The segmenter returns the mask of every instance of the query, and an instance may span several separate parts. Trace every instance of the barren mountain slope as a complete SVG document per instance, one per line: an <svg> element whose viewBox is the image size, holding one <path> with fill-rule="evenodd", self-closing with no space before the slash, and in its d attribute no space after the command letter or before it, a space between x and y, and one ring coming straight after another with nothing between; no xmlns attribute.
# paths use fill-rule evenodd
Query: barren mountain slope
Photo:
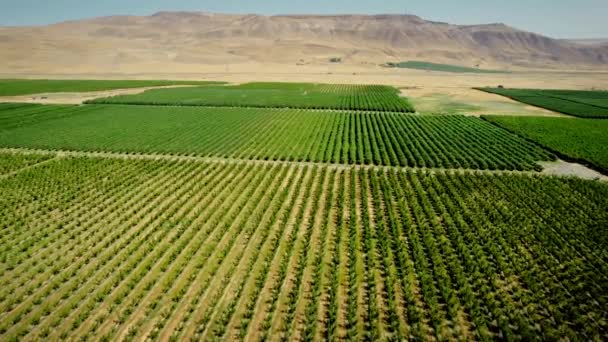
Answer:
<svg viewBox="0 0 608 342"><path fill-rule="evenodd" d="M144 72L148 70L186 70L204 65L213 65L224 68L237 64L273 63L295 65L328 63L329 57L341 57L343 63L363 66L412 59L451 63L469 66L502 67L606 68L608 64L608 46L604 44L578 44L564 40L558 40L515 29L502 24L463 26L427 21L415 16L399 15L281 16L239 15L212 14L197 12L161 12L150 16L117 16L75 21L40 27L0 27L0 72Z"/></svg>

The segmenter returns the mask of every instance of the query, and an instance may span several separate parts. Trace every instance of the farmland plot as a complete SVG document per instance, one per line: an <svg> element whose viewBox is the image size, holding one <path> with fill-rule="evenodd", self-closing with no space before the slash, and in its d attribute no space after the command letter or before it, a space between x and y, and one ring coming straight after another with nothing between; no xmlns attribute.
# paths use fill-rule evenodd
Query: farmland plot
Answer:
<svg viewBox="0 0 608 342"><path fill-rule="evenodd" d="M577 118L512 117L508 116L484 116L485 119L524 137L528 138L552 150L556 151L565 158L589 165L604 173L608 173L608 121L600 120Z"/></svg>
<svg viewBox="0 0 608 342"><path fill-rule="evenodd" d="M518 137L477 118L458 116L417 116L394 113L329 112L280 109L216 108L106 105L87 105L66 107L42 106L47 112L37 114L13 109L0 132L0 147L14 147L143 153L165 153L248 159L303 161L445 168L528 170L537 169L536 161L553 159L552 155ZM0 108L0 121L4 112ZM39 123L32 118L42 118Z"/></svg>
<svg viewBox="0 0 608 342"><path fill-rule="evenodd" d="M569 90L518 89L487 88L477 88L480 90L505 96L524 103L543 108L557 112L584 118L608 118L608 91L591 91Z"/></svg>
<svg viewBox="0 0 608 342"><path fill-rule="evenodd" d="M402 112L413 112L414 108L406 99L399 96L399 91L394 87L375 85L344 85L293 83L250 83L236 86L197 87L149 90L141 94L118 96L93 100L88 103L107 104L163 105L198 106L258 107L281 107L313 109L334 109Z"/></svg>
<svg viewBox="0 0 608 342"><path fill-rule="evenodd" d="M8 104L0 104L0 131L7 130L44 122L48 120L52 120L60 118L67 118L73 115L86 112L95 108L70 105L53 105L49 106L37 104L6 103Z"/></svg>
<svg viewBox="0 0 608 342"><path fill-rule="evenodd" d="M608 224L608 188L605 184L571 179L502 174L423 172L289 165L257 165L242 162L212 163L161 160L155 161L90 158L60 158L0 180L0 230L0 339L62 340L97 339L176 340L193 339L258 340L269 339L394 339L449 340L453 339L602 340L608 335L608 242L603 228Z"/></svg>
<svg viewBox="0 0 608 342"><path fill-rule="evenodd" d="M31 154L9 153L4 153L0 159L0 175L8 174L19 170L25 168L32 166L44 161L51 159L53 155L37 155Z"/></svg>

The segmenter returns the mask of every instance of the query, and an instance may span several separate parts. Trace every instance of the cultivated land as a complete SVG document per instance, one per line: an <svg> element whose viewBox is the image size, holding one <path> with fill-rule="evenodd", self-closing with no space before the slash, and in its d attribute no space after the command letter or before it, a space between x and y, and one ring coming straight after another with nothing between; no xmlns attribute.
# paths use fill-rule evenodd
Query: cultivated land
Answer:
<svg viewBox="0 0 608 342"><path fill-rule="evenodd" d="M187 339L368 339L401 338L436 339L474 338L479 339L601 339L606 335L608 266L605 235L601 229L607 221L608 189L604 184L574 179L469 173L457 174L349 169L339 170L322 167L85 158L59 158L0 180L2 214L0 316L0 332L4 338L49 339Z"/></svg>
<svg viewBox="0 0 608 342"><path fill-rule="evenodd" d="M9 174L16 171L35 165L41 162L52 158L52 156L48 155L18 154L2 154L2 158L0 158L0 176Z"/></svg>
<svg viewBox="0 0 608 342"><path fill-rule="evenodd" d="M296 340L423 340L434 341L543 340L608 341L607 183L568 177L549 177L535 170L545 164L550 172L579 165L566 164L538 145L523 138L526 123L514 123L521 131L471 117L450 114L562 115L472 87L587 90L608 85L608 50L599 42L584 45L522 31L500 24L458 26L407 15L345 16L273 16L164 12L145 17L119 16L81 20L40 27L0 27L0 78L104 79L108 81L2 81L0 90L20 88L22 96L0 96L0 102L50 102L59 106L0 104L0 340ZM571 147L579 153L601 155L605 130L576 123L577 129L562 133L576 121L560 122L558 154ZM162 86L218 80L240 86L205 85L211 88L159 90L119 99L165 106L103 105L64 106L98 98L139 93L154 85L145 80L177 79ZM553 111L602 106L599 99L554 92ZM425 59L424 70L382 67L381 62ZM453 65L479 66L485 70L510 70L506 73L482 73ZM283 108L209 108L204 105ZM301 82L294 85L262 84L258 82ZM329 108L334 110L287 109L283 107ZM381 83L395 88L362 86ZM555 133L540 129L544 138Z"/></svg>
<svg viewBox="0 0 608 342"><path fill-rule="evenodd" d="M194 106L262 107L284 107L314 109L331 109L364 110L395 112L413 112L414 109L405 98L400 97L397 89L388 86L309 84L285 83L248 83L243 85L214 87L199 87L149 90L139 95L118 96L93 100L88 103L111 104L167 105Z"/></svg>
<svg viewBox="0 0 608 342"><path fill-rule="evenodd" d="M409 340L602 340L608 338L608 241L604 227L608 225L608 185L571 177L550 177L534 171L555 155L511 132L532 138L489 117L483 119L458 115L426 115L378 111L389 108L397 91L387 86L393 97L383 97L375 111L205 107L206 99L248 107L252 98L271 106L293 106L314 100L331 108L368 102L377 86L360 86L256 83L232 87L210 86L216 98L201 88L151 91L164 105L48 105L13 103L0 104L0 250L0 340ZM587 130L584 119L554 119L581 125L575 132ZM581 150L603 140L588 135ZM469 89L474 94L512 101L502 97ZM193 99L197 106L169 106ZM505 121L528 127L517 118L504 117ZM604 129L594 126L593 135L601 135ZM568 141L582 140L574 133Z"/></svg>
<svg viewBox="0 0 608 342"><path fill-rule="evenodd" d="M25 79L0 79L0 96L16 96L33 94L52 93L77 92L85 92L100 91L116 89L122 89L152 87L186 85L209 85L221 83L222 82L188 81L141 80L53 80L33 79L29 80Z"/></svg>
<svg viewBox="0 0 608 342"><path fill-rule="evenodd" d="M467 67L455 65L435 63L422 61L406 61L408 62L391 63L387 63L387 67L403 68L423 70L444 72L457 73L506 73L506 71L495 70L476 68Z"/></svg>
<svg viewBox="0 0 608 342"><path fill-rule="evenodd" d="M608 121L604 120L572 118L519 117L501 116L484 116L485 119L520 135L535 141L560 154L572 160L576 160L602 171L608 174Z"/></svg>
<svg viewBox="0 0 608 342"><path fill-rule="evenodd" d="M526 116L530 115L539 116L564 116L566 115L554 112L541 108L528 105L502 96L470 88L450 87L440 86L412 87L405 87L401 89L402 95L407 97L414 106L417 112L424 114L457 114L471 116L478 116L486 114L497 115L509 115Z"/></svg>
<svg viewBox="0 0 608 342"><path fill-rule="evenodd" d="M513 89L491 88L477 88L480 90L502 95L521 102L566 114L586 118L608 118L608 91L592 91L570 90L553 90L531 89Z"/></svg>
<svg viewBox="0 0 608 342"><path fill-rule="evenodd" d="M51 149L192 155L251 159L284 160L446 168L529 170L539 168L535 161L555 159L552 155L518 137L477 118L460 116L420 116L407 114L358 112L331 112L279 109L217 108L111 105L60 106L24 105L3 110L0 104L0 146Z"/></svg>

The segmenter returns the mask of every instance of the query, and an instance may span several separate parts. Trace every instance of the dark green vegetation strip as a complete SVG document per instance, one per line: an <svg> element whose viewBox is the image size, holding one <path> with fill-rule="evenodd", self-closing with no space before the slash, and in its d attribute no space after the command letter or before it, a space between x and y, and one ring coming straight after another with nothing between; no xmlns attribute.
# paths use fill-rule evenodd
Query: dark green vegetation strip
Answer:
<svg viewBox="0 0 608 342"><path fill-rule="evenodd" d="M389 67L404 68L421 70L436 71L444 72L461 73L506 73L507 71L473 68L454 65L434 63L421 61L409 61L405 62L393 63L388 63L385 65Z"/></svg>
<svg viewBox="0 0 608 342"><path fill-rule="evenodd" d="M0 96L12 96L47 93L68 92L85 92L147 87L179 85L196 85L221 84L224 82L190 81L174 81L152 80L54 80L32 79L0 79Z"/></svg>
<svg viewBox="0 0 608 342"><path fill-rule="evenodd" d="M0 130L0 146L51 149L126 152L188 154L249 159L263 159L427 167L449 168L529 170L537 168L535 161L552 159L552 155L522 139L478 118L458 116L417 116L394 113L329 112L281 109L260 109L102 105L89 105L69 108L39 107L43 113L39 115L27 110L22 117L12 109L7 129ZM40 122L27 121L32 115L40 117Z"/></svg>
<svg viewBox="0 0 608 342"><path fill-rule="evenodd" d="M604 120L573 118L524 117L500 116L484 116L485 119L524 137L531 139L563 156L569 160L577 161L590 166L604 173L608 173L608 121Z"/></svg>
<svg viewBox="0 0 608 342"><path fill-rule="evenodd" d="M89 103L106 104L161 105L198 106L260 107L281 107L315 109L334 109L403 112L413 112L414 108L406 99L399 96L399 91L394 87L375 85L344 85L293 83L249 83L241 85L233 86L162 89L149 90L141 94L110 97L89 101Z"/></svg>
<svg viewBox="0 0 608 342"><path fill-rule="evenodd" d="M366 170L330 170L320 167L84 158L63 158L0 180L0 316L0 340L192 340L253 340L263 335L321 340L346 333L351 340L561 340L603 340L608 332L608 236L608 187L602 183L583 180L521 175L459 174Z"/></svg>
<svg viewBox="0 0 608 342"><path fill-rule="evenodd" d="M586 118L608 118L608 91L589 91L567 90L518 89L492 88L475 88L479 90L501 95L523 103L570 115Z"/></svg>
<svg viewBox="0 0 608 342"><path fill-rule="evenodd" d="M33 124L39 124L49 120L53 120L61 118L68 118L75 115L84 113L88 111L95 110L95 108L86 106L66 105L52 105L30 104L0 104L0 132L26 126Z"/></svg>

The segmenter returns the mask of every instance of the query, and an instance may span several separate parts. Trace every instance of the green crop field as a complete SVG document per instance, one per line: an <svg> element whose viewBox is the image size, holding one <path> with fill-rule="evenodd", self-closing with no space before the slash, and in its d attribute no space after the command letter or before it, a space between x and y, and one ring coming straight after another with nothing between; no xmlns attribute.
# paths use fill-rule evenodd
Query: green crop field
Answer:
<svg viewBox="0 0 608 342"><path fill-rule="evenodd" d="M485 116L484 118L522 136L535 141L571 159L577 160L608 173L608 121L604 120L573 118L524 117L496 116Z"/></svg>
<svg viewBox="0 0 608 342"><path fill-rule="evenodd" d="M445 72L458 73L490 73L494 74L499 73L507 73L507 71L494 70L488 69L484 69L468 67L447 64L443 64L421 61L406 61L408 62L391 63L387 63L386 66L390 67L411 69L433 71Z"/></svg>
<svg viewBox="0 0 608 342"><path fill-rule="evenodd" d="M89 103L106 104L202 106L255 107L281 107L315 109L334 109L399 112L413 112L414 109L407 99L400 97L397 89L392 87L375 85L344 85L293 83L250 83L242 85L232 86L199 87L149 90L141 94L117 96L89 101Z"/></svg>
<svg viewBox="0 0 608 342"><path fill-rule="evenodd" d="M206 85L221 84L224 82L191 81L133 80L55 80L33 79L0 79L0 96L12 96L47 93L70 92L84 92L147 87L179 85Z"/></svg>
<svg viewBox="0 0 608 342"><path fill-rule="evenodd" d="M34 155L26 154L14 153L6 154L8 153L3 153L0 159L0 176L4 175L26 168L30 166L35 165L52 158L48 155Z"/></svg>
<svg viewBox="0 0 608 342"><path fill-rule="evenodd" d="M249 83L236 86L209 85L200 87L153 90L137 95L107 98L80 105L0 104L0 341L503 341L601 341L608 340L608 182L547 175L537 163L566 155L607 172L608 120L416 114L395 87L293 83ZM603 93L554 91L550 96L575 106L603 107ZM85 92L88 81L68 85ZM524 97L529 90L513 90Z"/></svg>
<svg viewBox="0 0 608 342"><path fill-rule="evenodd" d="M608 187L600 182L526 175L426 172L250 163L246 162L211 163L192 161L59 157L0 180L0 314L0 340L256 340L276 339L287 340L603 340L608 332L608 238L604 231L608 223ZM2 165L15 156L0 155Z"/></svg>
<svg viewBox="0 0 608 342"><path fill-rule="evenodd" d="M8 103L6 104L0 103L0 132L33 124L39 124L48 120L52 120L62 118L68 118L74 115L83 113L94 109L95 108L70 105L52 105L30 104L16 104Z"/></svg>
<svg viewBox="0 0 608 342"><path fill-rule="evenodd" d="M112 105L88 105L71 107L37 106L33 108L0 110L0 146L50 149L191 155L251 159L285 160L447 168L529 170L538 168L536 161L553 159L552 155L522 139L478 118L459 116L419 116L395 113L332 112L278 109L214 108Z"/></svg>
<svg viewBox="0 0 608 342"><path fill-rule="evenodd" d="M586 118L608 118L608 91L588 91L566 90L519 89L487 88L476 88L479 90L502 95L527 104L570 115Z"/></svg>

